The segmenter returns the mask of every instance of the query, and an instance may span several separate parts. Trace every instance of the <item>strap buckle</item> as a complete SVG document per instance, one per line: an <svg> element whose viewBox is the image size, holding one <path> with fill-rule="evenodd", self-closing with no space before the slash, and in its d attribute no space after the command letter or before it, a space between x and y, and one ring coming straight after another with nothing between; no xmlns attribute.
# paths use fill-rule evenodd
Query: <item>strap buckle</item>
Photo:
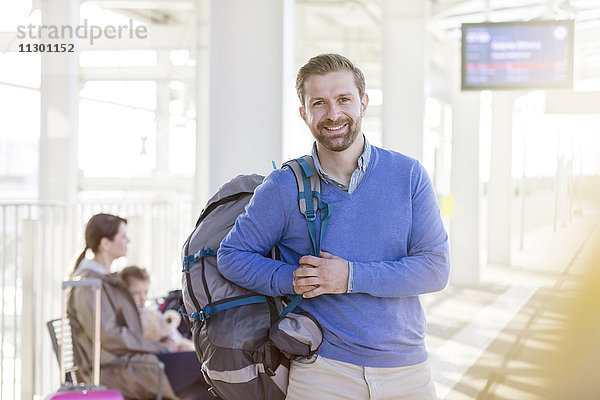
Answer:
<svg viewBox="0 0 600 400"><path fill-rule="evenodd" d="M211 306L207 305L199 312L202 314L203 320L209 319L213 314L213 309Z"/></svg>
<svg viewBox="0 0 600 400"><path fill-rule="evenodd" d="M312 222L316 220L316 212L313 210L307 210L305 216L306 220L310 222Z"/></svg>

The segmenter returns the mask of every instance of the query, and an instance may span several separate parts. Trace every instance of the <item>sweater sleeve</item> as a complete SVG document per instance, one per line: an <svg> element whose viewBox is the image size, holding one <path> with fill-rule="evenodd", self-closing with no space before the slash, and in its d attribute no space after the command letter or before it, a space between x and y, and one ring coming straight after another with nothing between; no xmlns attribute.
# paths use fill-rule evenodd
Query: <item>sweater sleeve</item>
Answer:
<svg viewBox="0 0 600 400"><path fill-rule="evenodd" d="M277 174L288 173L283 170L278 170L271 173L256 190L247 207L245 212L238 217L234 227L221 243L218 253L218 269L225 278L247 289L264 295L275 296L293 294L293 272L297 267L268 257L271 250L281 239L284 233L287 219L277 178Z"/></svg>
<svg viewBox="0 0 600 400"><path fill-rule="evenodd" d="M420 164L416 163L411 175L411 196L412 220L409 221L411 228L409 233L407 255L397 260L374 262L353 261L353 276L352 293L365 293L378 297L408 297L441 290L445 287L448 281L450 270L448 238L441 217L434 190L426 172Z"/></svg>

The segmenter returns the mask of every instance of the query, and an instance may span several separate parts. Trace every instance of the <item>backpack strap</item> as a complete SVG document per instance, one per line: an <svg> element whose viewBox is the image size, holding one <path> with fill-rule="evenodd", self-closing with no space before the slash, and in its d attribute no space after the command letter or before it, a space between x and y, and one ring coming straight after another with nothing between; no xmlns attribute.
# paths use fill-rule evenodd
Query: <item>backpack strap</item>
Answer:
<svg viewBox="0 0 600 400"><path fill-rule="evenodd" d="M304 215L308 225L311 247L311 255L318 257L320 256L320 247L327 229L328 223L332 213L332 206L322 201L321 196L321 181L316 169L312 156L307 155L287 162L283 166L288 166L293 172L295 177L298 189L298 199L300 212ZM316 217L317 210L321 211L321 230L319 240L317 240Z"/></svg>
<svg viewBox="0 0 600 400"><path fill-rule="evenodd" d="M233 308L253 304L266 303L268 302L267 297L262 295L246 295L244 296L240 296L219 301L218 302L209 304L204 307L198 312L188 314L181 310L179 312L190 319L195 320L199 320L203 322L210 318L217 313Z"/></svg>
<svg viewBox="0 0 600 400"><path fill-rule="evenodd" d="M320 257L321 246L332 212L332 206L322 201L321 196L321 181L316 169L312 156L307 155L284 163L284 167L286 166L290 168L294 174L298 189L298 199L300 212L304 215L307 222L310 239L311 249L311 255ZM281 318L295 309L302 299L302 295L297 295L287 305L280 315ZM317 241L316 214L317 210L320 210L321 222L321 233Z"/></svg>
<svg viewBox="0 0 600 400"><path fill-rule="evenodd" d="M318 207L318 198L314 197L312 193L315 192L320 193L321 182L318 174L313 171L315 171L314 162L311 156L305 156L300 158L288 161L285 165L291 168L294 174L298 188L298 197L300 212L308 219L314 220L316 216L315 214ZM314 200L310 203L309 199Z"/></svg>
<svg viewBox="0 0 600 400"><path fill-rule="evenodd" d="M185 275L186 282L191 299L193 304L200 313L203 309L193 291L190 270L191 266L200 260L202 261L202 274L203 278L202 281L207 298L210 304L212 301L211 296L206 281L204 257L209 256L216 256L218 249L203 248L194 254L185 256L183 259L183 269L182 271ZM184 318L191 330L192 326L191 319L198 319L198 311L189 315L182 304L178 311ZM186 253L191 239L191 235L184 246Z"/></svg>

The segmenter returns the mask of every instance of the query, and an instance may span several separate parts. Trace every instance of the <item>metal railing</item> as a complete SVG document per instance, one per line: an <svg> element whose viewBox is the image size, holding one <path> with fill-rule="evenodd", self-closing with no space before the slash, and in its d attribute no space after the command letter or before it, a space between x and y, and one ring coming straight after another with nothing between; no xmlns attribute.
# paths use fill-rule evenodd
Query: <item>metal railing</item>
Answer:
<svg viewBox="0 0 600 400"><path fill-rule="evenodd" d="M41 398L57 389L60 380L56 361L52 356L52 347L44 327L46 322L60 315L60 294L61 282L67 279L72 269L75 258L84 247L83 234L86 221L97 212L108 212L128 218L128 235L131 239L128 256L118 260L113 268L134 264L147 268L152 278L150 294L154 296L164 295L170 290L180 286L179 259L182 244L194 226L195 216L191 215L192 209L191 201L186 200L164 201L141 200L136 202L85 201L73 206L55 203L45 203L36 201L0 202L0 278L1 282L0 303L0 400Z"/></svg>

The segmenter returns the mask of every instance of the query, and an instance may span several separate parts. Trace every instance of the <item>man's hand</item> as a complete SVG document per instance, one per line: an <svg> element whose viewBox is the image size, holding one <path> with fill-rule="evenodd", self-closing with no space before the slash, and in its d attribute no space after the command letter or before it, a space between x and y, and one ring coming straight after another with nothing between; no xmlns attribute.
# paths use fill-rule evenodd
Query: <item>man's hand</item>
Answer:
<svg viewBox="0 0 600 400"><path fill-rule="evenodd" d="M325 294L346 293L347 291L349 270L348 261L326 252L321 251L321 257L307 255L300 258L300 267L294 271L294 291L298 294L302 294L304 298L310 298Z"/></svg>

